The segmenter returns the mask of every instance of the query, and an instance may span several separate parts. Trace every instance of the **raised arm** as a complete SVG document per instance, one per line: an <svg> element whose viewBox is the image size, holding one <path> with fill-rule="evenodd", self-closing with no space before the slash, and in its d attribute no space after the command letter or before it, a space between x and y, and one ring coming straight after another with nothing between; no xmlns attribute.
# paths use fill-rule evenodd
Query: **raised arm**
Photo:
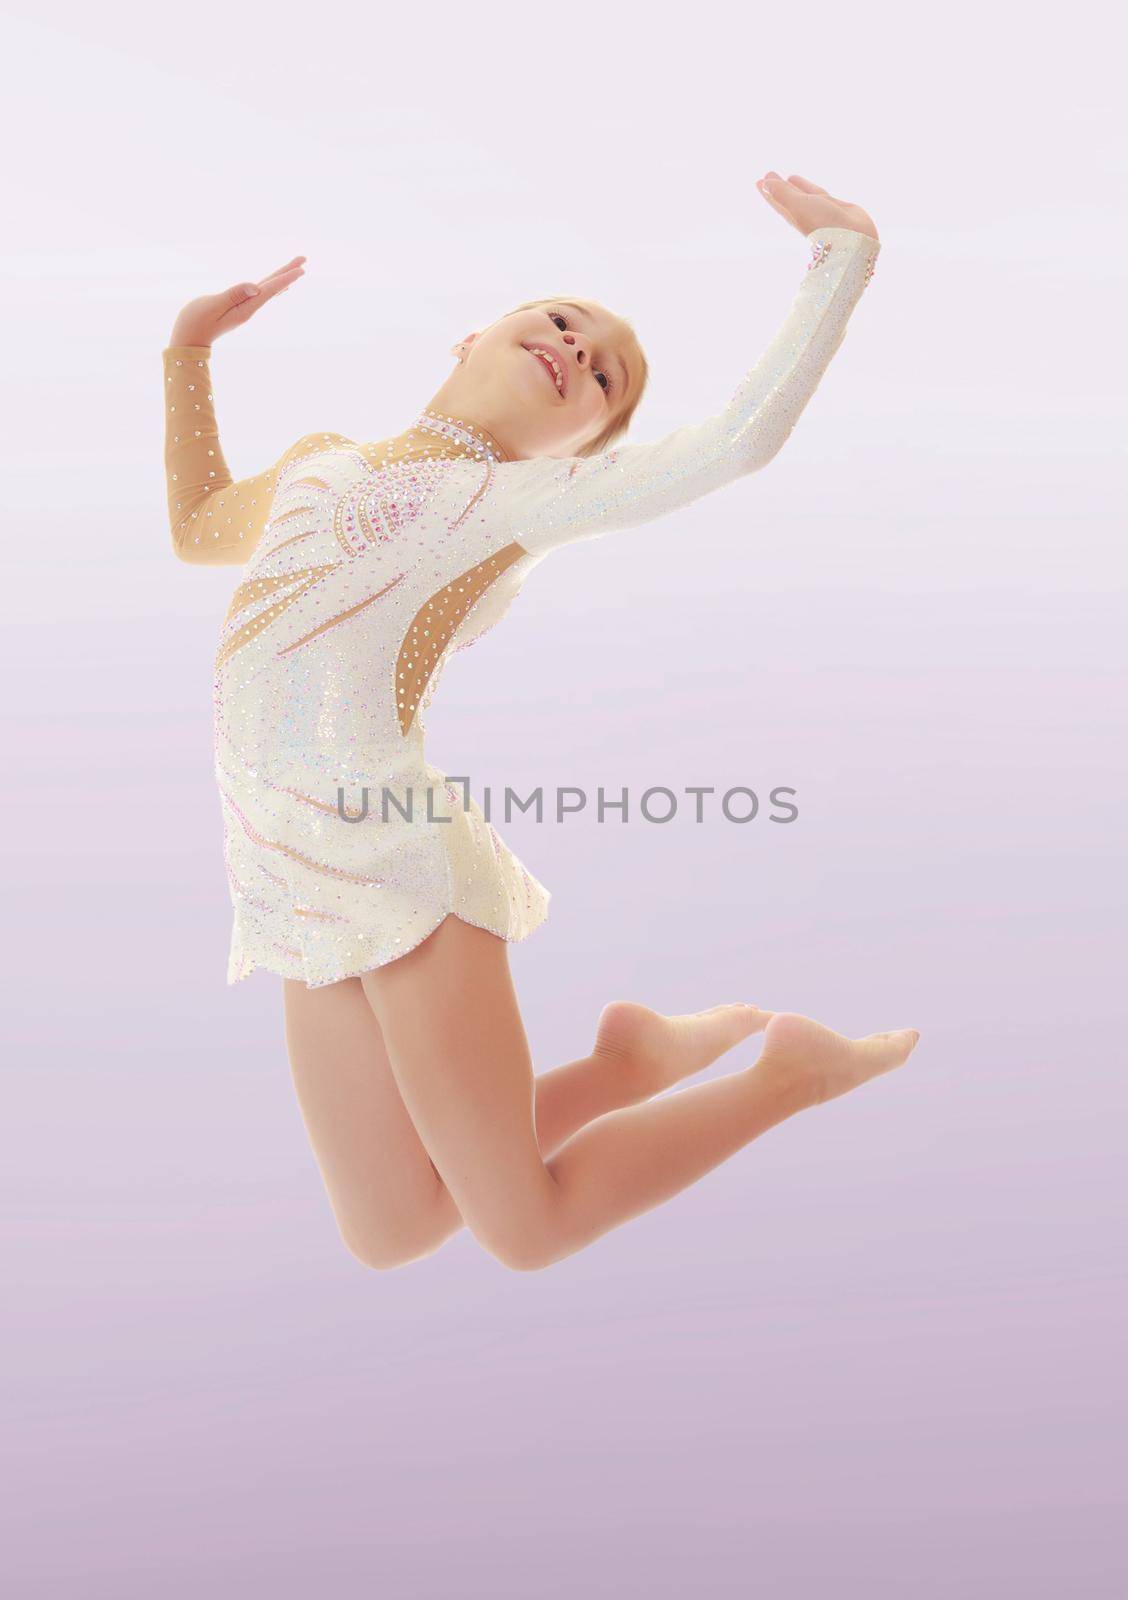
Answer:
<svg viewBox="0 0 1128 1600"><path fill-rule="evenodd" d="M246 563L267 524L277 476L296 446L292 445L273 465L261 473L235 481L227 467L220 442L214 404L209 347L168 346L163 353L166 418L164 453L170 525L174 550L179 559L197 564L230 565Z"/></svg>
<svg viewBox="0 0 1128 1600"><path fill-rule="evenodd" d="M303 271L296 260L259 283L240 284L222 294L205 296L186 306L177 319L171 343L162 352L165 411L164 453L169 521L174 551L181 560L197 564L232 565L247 561L266 527L278 474L304 441L295 442L266 470L236 482L231 475L220 444L211 371L211 339L246 320L262 304L288 287Z"/></svg>
<svg viewBox="0 0 1128 1600"><path fill-rule="evenodd" d="M667 514L769 463L785 442L843 340L849 318L872 274L880 246L876 237L851 226L820 226L805 234L810 253L792 308L777 335L740 384L724 410L704 421L682 426L655 442L620 445L593 457L541 458L504 464L501 471L510 491L514 539L535 556L559 545L625 529Z"/></svg>

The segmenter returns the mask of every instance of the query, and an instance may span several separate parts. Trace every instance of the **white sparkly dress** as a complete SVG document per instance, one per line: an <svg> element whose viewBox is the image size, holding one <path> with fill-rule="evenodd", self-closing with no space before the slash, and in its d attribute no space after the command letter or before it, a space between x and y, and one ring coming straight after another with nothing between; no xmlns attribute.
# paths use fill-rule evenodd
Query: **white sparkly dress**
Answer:
<svg viewBox="0 0 1128 1600"><path fill-rule="evenodd" d="M425 758L423 717L449 653L469 645L504 615L533 565L558 546L655 519L766 465L783 445L840 343L877 258L879 243L850 229L822 228L809 234L810 257L785 324L721 412L652 442L620 445L594 457L507 460L495 440L466 422L424 411L405 433L373 445L326 433L304 435L266 471L234 483L219 444L207 347L170 346L164 350L168 511L175 552L186 561L244 568L222 627L214 671L215 770L221 800L225 856L234 918L226 979L232 984L259 967L317 988L385 964L416 946L451 912L512 942L528 936L546 916L550 893L510 851L462 784L453 784Z"/></svg>

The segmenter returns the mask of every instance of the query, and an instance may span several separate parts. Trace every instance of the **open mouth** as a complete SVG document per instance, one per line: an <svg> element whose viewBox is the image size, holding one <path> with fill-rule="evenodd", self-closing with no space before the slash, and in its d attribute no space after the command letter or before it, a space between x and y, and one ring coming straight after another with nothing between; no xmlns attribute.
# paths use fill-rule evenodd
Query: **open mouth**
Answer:
<svg viewBox="0 0 1128 1600"><path fill-rule="evenodd" d="M541 345L530 344L523 347L531 354L536 357L558 393L563 397L567 392L567 380L565 370L562 363L554 352Z"/></svg>

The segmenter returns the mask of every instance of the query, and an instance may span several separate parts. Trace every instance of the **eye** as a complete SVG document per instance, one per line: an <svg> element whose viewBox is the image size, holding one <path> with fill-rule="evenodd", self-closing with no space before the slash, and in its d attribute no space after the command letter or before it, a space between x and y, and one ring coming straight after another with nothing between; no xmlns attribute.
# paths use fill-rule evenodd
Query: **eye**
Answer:
<svg viewBox="0 0 1128 1600"><path fill-rule="evenodd" d="M592 369L606 394L610 394L614 386L611 377L604 369ZM570 326L568 320L563 312L554 309L548 312L550 319L564 331Z"/></svg>

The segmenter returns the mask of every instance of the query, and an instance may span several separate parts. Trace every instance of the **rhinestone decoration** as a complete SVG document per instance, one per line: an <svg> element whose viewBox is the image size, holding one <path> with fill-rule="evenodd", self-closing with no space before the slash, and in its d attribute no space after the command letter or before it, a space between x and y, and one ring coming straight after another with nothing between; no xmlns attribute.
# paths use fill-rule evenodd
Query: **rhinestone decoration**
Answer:
<svg viewBox="0 0 1128 1600"><path fill-rule="evenodd" d="M415 420L413 427L435 434L463 447L468 453L498 461L507 459L499 444L485 431L452 417L446 416L424 409Z"/></svg>
<svg viewBox="0 0 1128 1600"><path fill-rule="evenodd" d="M476 641L505 615L531 567L552 549L653 520L764 467L782 446L825 372L875 266L878 242L847 229L818 229L793 305L775 337L719 413L650 443L622 444L594 457L511 459L492 435L469 419L423 409L403 432L371 444L328 432L304 434L262 473L235 481L220 446L208 347L171 346L164 351L165 459L169 523L174 551L184 562L242 567L220 630L213 672L214 756L233 920L226 973L232 984L259 968L318 987L383 965L416 946L450 913L513 942L528 936L546 917L551 894L513 854L471 796L426 760L424 715L451 655Z"/></svg>

